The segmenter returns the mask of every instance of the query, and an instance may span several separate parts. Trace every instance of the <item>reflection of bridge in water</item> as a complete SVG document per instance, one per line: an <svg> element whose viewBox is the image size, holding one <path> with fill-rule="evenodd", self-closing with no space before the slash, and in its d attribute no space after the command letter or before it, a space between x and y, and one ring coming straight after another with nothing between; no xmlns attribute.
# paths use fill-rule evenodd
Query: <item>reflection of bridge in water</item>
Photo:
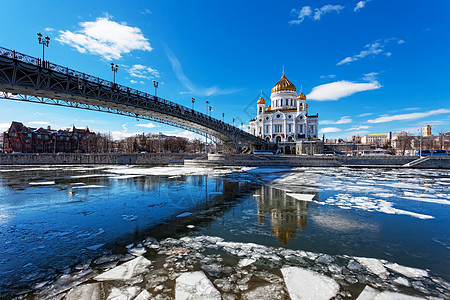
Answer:
<svg viewBox="0 0 450 300"><path fill-rule="evenodd" d="M284 246L296 235L298 228L304 229L307 225L308 207L310 202L298 200L292 197L288 196L284 190L279 189L266 186L261 186L260 192L256 192L261 196L256 198L257 206L258 219L261 224L265 222L268 213L270 217L271 226L275 236L279 238Z"/></svg>
<svg viewBox="0 0 450 300"><path fill-rule="evenodd" d="M105 112L154 121L185 129L210 138L214 138L222 141L226 152L238 152L245 146L267 147L268 143L262 139L215 118L178 104L149 94L77 71L0 47L0 99L22 101L70 107Z"/></svg>

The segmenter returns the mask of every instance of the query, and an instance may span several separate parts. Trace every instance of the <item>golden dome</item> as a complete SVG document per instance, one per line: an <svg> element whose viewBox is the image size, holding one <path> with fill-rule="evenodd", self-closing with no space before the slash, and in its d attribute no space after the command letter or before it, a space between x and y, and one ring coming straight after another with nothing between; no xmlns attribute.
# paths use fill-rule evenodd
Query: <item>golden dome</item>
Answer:
<svg viewBox="0 0 450 300"><path fill-rule="evenodd" d="M296 92L296 88L294 84L289 81L285 76L283 70L283 74L281 78L274 86L271 91L272 93L280 91L292 91Z"/></svg>
<svg viewBox="0 0 450 300"><path fill-rule="evenodd" d="M302 90L298 96L297 95L297 100L306 100L306 96L302 93Z"/></svg>
<svg viewBox="0 0 450 300"><path fill-rule="evenodd" d="M261 90L261 95L258 101L257 100L257 104L266 104L266 103L262 96L262 92Z"/></svg>
<svg viewBox="0 0 450 300"><path fill-rule="evenodd" d="M271 109L271 105L269 103L269 105L266 109L266 111L270 111Z"/></svg>

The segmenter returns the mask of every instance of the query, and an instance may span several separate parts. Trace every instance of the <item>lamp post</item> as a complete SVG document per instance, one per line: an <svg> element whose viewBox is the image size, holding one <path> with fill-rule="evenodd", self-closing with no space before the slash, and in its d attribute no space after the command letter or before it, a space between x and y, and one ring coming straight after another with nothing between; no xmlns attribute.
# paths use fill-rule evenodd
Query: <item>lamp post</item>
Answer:
<svg viewBox="0 0 450 300"><path fill-rule="evenodd" d="M235 118L232 119L233 126L234 126L235 120Z"/></svg>
<svg viewBox="0 0 450 300"><path fill-rule="evenodd" d="M117 63L116 65L113 63L111 63L111 68L113 72L113 82L115 87L115 75L118 71L118 67Z"/></svg>
<svg viewBox="0 0 450 300"><path fill-rule="evenodd" d="M209 113L210 111L209 115L211 118L212 110L212 106L209 106Z"/></svg>
<svg viewBox="0 0 450 300"><path fill-rule="evenodd" d="M207 154L207 133L205 136L205 154ZM210 101L206 100L206 114L208 117L208 106L209 102Z"/></svg>
<svg viewBox="0 0 450 300"><path fill-rule="evenodd" d="M222 121L224 124L224 113L222 113Z"/></svg>
<svg viewBox="0 0 450 300"><path fill-rule="evenodd" d="M195 100L196 99L192 98L192 110L194 110L194 106Z"/></svg>
<svg viewBox="0 0 450 300"><path fill-rule="evenodd" d="M158 82L154 80L153 79L153 84L155 88L155 97L157 97L157 89L159 85L159 82Z"/></svg>
<svg viewBox="0 0 450 300"><path fill-rule="evenodd" d="M45 47L48 47L50 39L47 35L44 39L43 36L41 33L38 33L38 42L43 45L43 55L42 64L44 67L45 57Z"/></svg>

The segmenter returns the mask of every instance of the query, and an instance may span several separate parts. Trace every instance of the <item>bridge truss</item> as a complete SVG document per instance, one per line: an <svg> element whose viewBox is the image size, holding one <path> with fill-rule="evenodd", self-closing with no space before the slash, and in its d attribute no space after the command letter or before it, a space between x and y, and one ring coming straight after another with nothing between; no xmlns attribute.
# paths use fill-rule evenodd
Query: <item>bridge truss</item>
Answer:
<svg viewBox="0 0 450 300"><path fill-rule="evenodd" d="M250 145L265 148L269 145L266 141L220 120L170 101L118 84L45 61L0 47L0 99L21 101L99 111L153 121L166 124L194 132L214 140L221 140L224 144L225 148L232 152L239 152L240 145Z"/></svg>

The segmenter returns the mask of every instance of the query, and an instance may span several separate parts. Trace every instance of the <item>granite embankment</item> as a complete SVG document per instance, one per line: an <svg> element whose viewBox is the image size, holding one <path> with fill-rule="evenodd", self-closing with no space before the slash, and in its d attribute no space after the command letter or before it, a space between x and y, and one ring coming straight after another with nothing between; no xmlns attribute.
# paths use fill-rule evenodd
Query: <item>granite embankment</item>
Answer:
<svg viewBox="0 0 450 300"><path fill-rule="evenodd" d="M199 154L179 154L147 153L125 154L118 153L102 154L75 154L72 153L68 154L0 154L0 165L38 165L59 164L63 165L82 164L119 164L142 165L156 165L183 164L186 159L187 160L207 156Z"/></svg>
<svg viewBox="0 0 450 300"><path fill-rule="evenodd" d="M202 165L206 166L223 165L231 165L255 167L275 166L286 167L352 167L369 168L376 167L380 168L384 167L395 168L435 168L450 169L450 157L425 157L421 158L416 156L361 156L351 157L345 156L341 157L335 156L299 156L281 155L271 156L249 155L222 155L208 154L208 160L193 159L195 160L185 161L185 165Z"/></svg>
<svg viewBox="0 0 450 300"><path fill-rule="evenodd" d="M158 165L181 164L193 166L238 166L261 167L350 167L370 168L372 167L407 168L429 168L450 169L450 157L424 157L420 158L416 156L364 156L350 157L316 156L274 155L269 156L251 155L233 155L211 154L207 156L203 154L179 154L145 153L127 154L113 153L111 154L0 154L0 165L43 165L56 164L60 165L85 164L118 164L141 165Z"/></svg>

